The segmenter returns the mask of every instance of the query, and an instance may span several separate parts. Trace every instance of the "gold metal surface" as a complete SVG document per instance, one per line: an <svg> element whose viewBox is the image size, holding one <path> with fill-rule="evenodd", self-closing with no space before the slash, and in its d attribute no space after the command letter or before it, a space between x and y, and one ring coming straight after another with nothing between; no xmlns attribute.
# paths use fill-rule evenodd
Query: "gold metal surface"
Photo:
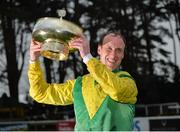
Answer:
<svg viewBox="0 0 180 132"><path fill-rule="evenodd" d="M79 26L69 21L65 20L61 18L61 19L49 17L45 17L38 20L35 26L33 31L32 36L34 40L39 42L42 44L41 55L47 58L54 60L67 60L70 52L74 52L76 49L71 48L70 49L68 44L70 40L74 38L74 37L78 37L84 31Z"/></svg>

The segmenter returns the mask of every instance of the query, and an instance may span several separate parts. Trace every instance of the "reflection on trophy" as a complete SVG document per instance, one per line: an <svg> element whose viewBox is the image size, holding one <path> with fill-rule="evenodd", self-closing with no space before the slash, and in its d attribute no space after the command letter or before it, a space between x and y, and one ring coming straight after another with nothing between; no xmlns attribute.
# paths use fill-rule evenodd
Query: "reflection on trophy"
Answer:
<svg viewBox="0 0 180 132"><path fill-rule="evenodd" d="M60 18L47 17L41 18L37 21L33 30L32 36L34 40L39 42L42 44L41 55L47 58L54 60L64 60L68 59L69 52L72 52L76 50L76 49L71 48L70 49L68 44L71 39L75 37L78 37L79 34L82 34L83 30L77 25L69 21L62 19L62 17L64 17L66 13L65 10L59 10L58 13L60 17Z"/></svg>

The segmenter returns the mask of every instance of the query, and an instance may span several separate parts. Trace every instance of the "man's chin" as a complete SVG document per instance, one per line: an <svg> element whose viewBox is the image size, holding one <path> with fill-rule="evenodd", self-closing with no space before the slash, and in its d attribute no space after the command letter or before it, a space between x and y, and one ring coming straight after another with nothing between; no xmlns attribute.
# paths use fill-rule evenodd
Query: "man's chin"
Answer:
<svg viewBox="0 0 180 132"><path fill-rule="evenodd" d="M107 68L111 70L117 69L118 68L114 65L116 64L106 63Z"/></svg>
<svg viewBox="0 0 180 132"><path fill-rule="evenodd" d="M109 66L108 64L107 68L112 71L113 70L115 69L114 66Z"/></svg>

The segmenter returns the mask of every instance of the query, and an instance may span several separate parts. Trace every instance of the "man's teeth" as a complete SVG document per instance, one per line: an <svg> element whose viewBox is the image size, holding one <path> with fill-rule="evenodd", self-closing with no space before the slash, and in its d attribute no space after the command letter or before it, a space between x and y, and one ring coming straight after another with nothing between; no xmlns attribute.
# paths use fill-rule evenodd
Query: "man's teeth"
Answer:
<svg viewBox="0 0 180 132"><path fill-rule="evenodd" d="M107 59L109 63L110 62L111 63L115 63L115 60L111 60Z"/></svg>

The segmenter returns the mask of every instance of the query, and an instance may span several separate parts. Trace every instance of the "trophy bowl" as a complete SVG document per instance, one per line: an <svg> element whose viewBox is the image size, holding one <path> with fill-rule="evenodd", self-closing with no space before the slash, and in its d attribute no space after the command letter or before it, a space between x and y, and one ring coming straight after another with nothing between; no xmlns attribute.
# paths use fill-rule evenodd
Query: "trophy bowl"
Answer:
<svg viewBox="0 0 180 132"><path fill-rule="evenodd" d="M42 43L41 54L41 55L47 58L54 60L60 60L58 61L67 60L68 58L68 56L70 52L74 52L76 49L71 48L70 49L68 44L70 40L74 38L74 37L78 37L79 35L83 33L83 32L82 28L75 24L69 21L65 20L61 18L49 17L39 18L35 25L32 33L32 37L35 41L40 42L41 45Z"/></svg>

